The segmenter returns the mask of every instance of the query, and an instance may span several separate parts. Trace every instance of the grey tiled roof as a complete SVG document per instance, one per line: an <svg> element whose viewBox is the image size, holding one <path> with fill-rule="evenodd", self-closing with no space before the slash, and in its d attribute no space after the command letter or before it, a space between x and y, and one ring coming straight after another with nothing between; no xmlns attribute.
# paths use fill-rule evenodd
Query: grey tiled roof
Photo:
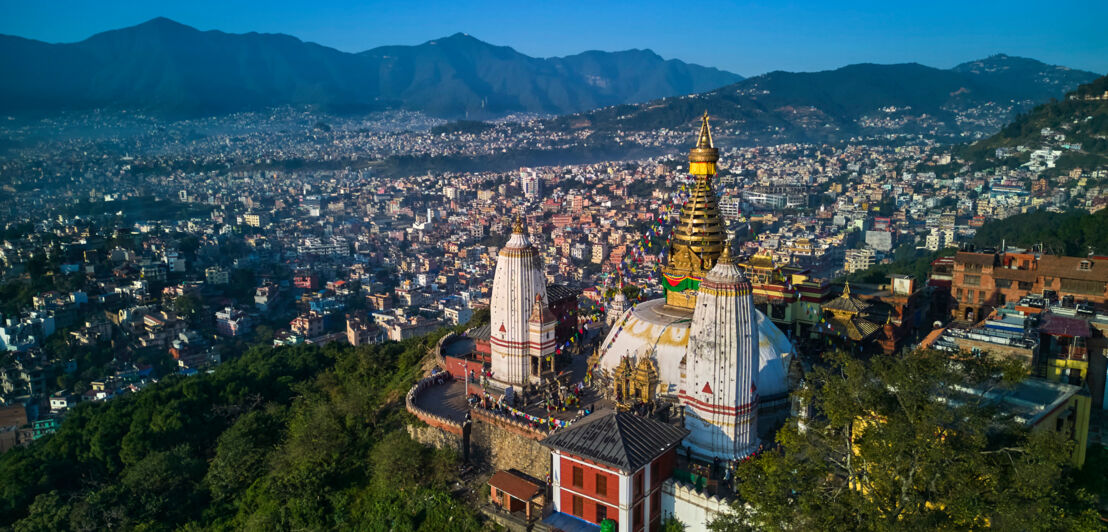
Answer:
<svg viewBox="0 0 1108 532"><path fill-rule="evenodd" d="M489 340L491 336L491 328L490 324L485 324L467 331L467 335L474 339Z"/></svg>
<svg viewBox="0 0 1108 532"><path fill-rule="evenodd" d="M690 432L685 429L627 412L617 412L610 409L605 409L596 412L559 431L553 433L541 442L544 446L632 473L648 464L655 458L679 443Z"/></svg>

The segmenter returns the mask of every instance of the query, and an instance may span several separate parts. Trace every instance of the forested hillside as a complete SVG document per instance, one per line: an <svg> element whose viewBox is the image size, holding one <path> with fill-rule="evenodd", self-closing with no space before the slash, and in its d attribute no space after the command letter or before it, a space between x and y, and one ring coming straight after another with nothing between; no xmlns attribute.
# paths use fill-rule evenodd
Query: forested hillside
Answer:
<svg viewBox="0 0 1108 532"><path fill-rule="evenodd" d="M1079 148L1066 149L1057 164L1058 172L1078 167L1087 169L1108 163L1108 96L1108 75L1079 87L1061 100L1042 104L1027 113L1020 115L994 136L974 143L964 150L963 156L978 164L1001 164L1007 161L996 157L997 148L1023 146L1032 150L1044 145L1080 145ZM1028 160L1029 152L1015 154L1006 162L1023 164ZM1064 136L1063 140L1054 140L1043 134L1044 129Z"/></svg>
<svg viewBox="0 0 1108 532"><path fill-rule="evenodd" d="M0 530L196 529L251 530L478 530L474 510L451 497L446 490L457 469L454 454L430 450L410 440L404 428L403 394L417 377L423 356L442 333L403 342L361 347L338 346L255 347L207 375L169 378L141 392L100 403L84 403L72 410L56 434L0 456Z"/></svg>
<svg viewBox="0 0 1108 532"><path fill-rule="evenodd" d="M989 247L998 248L1004 243L1010 246L1029 247L1041 245L1045 252L1061 255L1074 256L1084 256L1090 253L1101 255L1108 255L1108 210L1102 210L1092 214L1081 210L1075 210L1062 213L1043 211L1034 211L1013 216L1000 220L989 221L977 231L974 241L979 247Z"/></svg>

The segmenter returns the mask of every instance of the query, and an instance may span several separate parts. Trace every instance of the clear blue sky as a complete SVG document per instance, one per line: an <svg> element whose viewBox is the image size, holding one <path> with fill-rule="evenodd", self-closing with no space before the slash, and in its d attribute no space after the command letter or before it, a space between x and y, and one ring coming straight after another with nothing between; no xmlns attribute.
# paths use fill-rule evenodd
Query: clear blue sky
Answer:
<svg viewBox="0 0 1108 532"><path fill-rule="evenodd" d="M386 44L415 44L461 31L539 57L566 55L591 49L614 50L648 47L663 56L721 68L749 76L773 70L806 71L828 69L859 62L894 63L912 61L943 68L996 53L1006 53L1103 73L1108 72L1108 0L1084 0L1073 2L986 1L878 2L737 2L679 1L608 2L565 0L518 0L511 2L448 0L378 1L222 0L163 1L159 0L0 0L0 32L52 42L74 42L101 31L133 25L161 15L203 30L284 33L345 51L359 51Z"/></svg>

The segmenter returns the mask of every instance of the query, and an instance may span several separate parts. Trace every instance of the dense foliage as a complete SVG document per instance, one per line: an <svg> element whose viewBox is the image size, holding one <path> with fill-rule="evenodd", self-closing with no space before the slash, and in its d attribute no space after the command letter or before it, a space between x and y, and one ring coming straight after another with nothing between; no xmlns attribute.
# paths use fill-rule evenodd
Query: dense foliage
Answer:
<svg viewBox="0 0 1108 532"><path fill-rule="evenodd" d="M801 401L811 406L817 415L798 423L795 419L776 436L779 447L741 465L736 474L739 495L746 502L734 505L734 513L717 519L711 526L716 530L959 530L990 528L1000 530L1098 530L1098 519L1088 492L1075 486L1069 460L1074 446L1054 430L1029 431L988 400L972 394L957 394L951 386L968 386L999 391L1025 375L1020 365L976 358L955 362L942 353L918 351L901 358L877 358L867 363L842 354L830 355L830 367L818 368L807 376L807 386L797 394Z"/></svg>
<svg viewBox="0 0 1108 532"><path fill-rule="evenodd" d="M0 530L185 529L250 529L470 530L479 528L473 512L446 493L457 470L454 454L425 448L410 439L402 426L408 414L401 408L404 393L419 373L422 359L441 334L403 342L353 348L334 344L323 347L254 348L210 374L166 379L140 392L101 403L83 403L71 411L56 434L0 456Z"/></svg>
<svg viewBox="0 0 1108 532"><path fill-rule="evenodd" d="M1091 214L1082 210L1073 210L1062 213L1043 211L1034 211L1013 216L1000 220L989 221L977 231L974 242L979 247L991 247L999 249L1002 243L1013 246L1029 247L1041 245L1044 252L1069 256L1084 256L1091 252L1100 255L1108 254L1108 210L1102 210Z"/></svg>

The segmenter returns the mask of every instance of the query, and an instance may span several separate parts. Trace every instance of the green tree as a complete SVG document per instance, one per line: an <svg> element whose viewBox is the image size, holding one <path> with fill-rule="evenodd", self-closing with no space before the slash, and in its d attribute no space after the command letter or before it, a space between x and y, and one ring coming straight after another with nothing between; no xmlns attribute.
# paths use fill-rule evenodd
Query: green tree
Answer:
<svg viewBox="0 0 1108 532"><path fill-rule="evenodd" d="M278 408L271 408L264 411L252 411L242 416L229 428L219 436L215 454L205 478L205 483L216 500L229 500L242 492L256 479L265 473L270 455L276 447L284 433L284 422L282 410Z"/></svg>
<svg viewBox="0 0 1108 532"><path fill-rule="evenodd" d="M205 497L203 490L197 490L205 468L205 462L194 455L186 445L179 445L167 451L149 453L133 466L128 468L122 479L122 485L126 490L132 516L144 516L148 520L159 523L170 524L182 523L189 518L188 512L194 508L198 498Z"/></svg>
<svg viewBox="0 0 1108 532"><path fill-rule="evenodd" d="M175 312L186 319L191 319L199 312L202 307L202 303L199 298L191 294L185 294L176 298L173 303L173 307Z"/></svg>
<svg viewBox="0 0 1108 532"><path fill-rule="evenodd" d="M687 526L680 520L673 516L670 516L664 520L662 524L662 532L684 532L687 530Z"/></svg>
<svg viewBox="0 0 1108 532"><path fill-rule="evenodd" d="M817 415L787 424L777 436L778 449L762 454L738 467L735 480L742 502L733 506L734 512L712 522L712 530L960 530L989 528L1003 530L1096 530L1097 517L1087 493L1073 486L1069 462L1073 447L1054 431L1028 431L979 394L957 393L955 385L1001 392L1025 376L1019 365L978 358L954 361L941 353L920 350L898 358L878 358L866 363L840 353L829 356L831 366L814 370L797 398L814 409Z"/></svg>

